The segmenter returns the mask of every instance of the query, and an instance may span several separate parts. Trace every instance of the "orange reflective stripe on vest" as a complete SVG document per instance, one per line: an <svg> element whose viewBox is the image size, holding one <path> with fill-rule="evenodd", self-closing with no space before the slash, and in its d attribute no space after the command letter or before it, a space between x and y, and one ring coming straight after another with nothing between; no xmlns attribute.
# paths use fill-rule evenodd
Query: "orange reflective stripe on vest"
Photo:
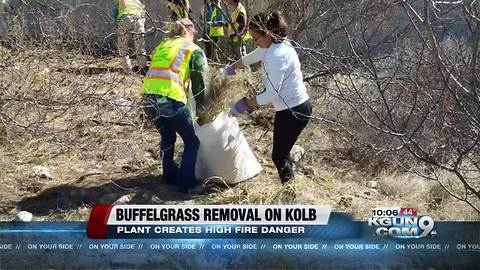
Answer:
<svg viewBox="0 0 480 270"><path fill-rule="evenodd" d="M189 51L191 41L190 43L188 41L184 43L182 47L177 54L176 58L174 60L170 66L171 70L175 72L178 72L180 67L187 57L190 56L191 52L190 49Z"/></svg>
<svg viewBox="0 0 480 270"><path fill-rule="evenodd" d="M184 85L184 81L177 73L170 71L172 70L161 68L150 68L146 76L151 79L171 80L173 80L180 84L182 86Z"/></svg>
<svg viewBox="0 0 480 270"><path fill-rule="evenodd" d="M184 38L178 38L176 39L169 39L161 43L157 48L152 58L152 63L146 76L144 79L143 89L143 93L148 94L154 94L163 95L176 100L186 103L186 96L185 85L189 78L190 71L189 64L190 58L193 51L198 48L194 43Z"/></svg>

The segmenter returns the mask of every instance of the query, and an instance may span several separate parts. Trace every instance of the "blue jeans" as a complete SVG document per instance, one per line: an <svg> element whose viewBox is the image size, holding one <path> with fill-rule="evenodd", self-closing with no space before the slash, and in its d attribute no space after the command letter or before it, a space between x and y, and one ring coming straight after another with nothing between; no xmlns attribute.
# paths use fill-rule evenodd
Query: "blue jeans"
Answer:
<svg viewBox="0 0 480 270"><path fill-rule="evenodd" d="M161 136L160 148L162 156L163 174L165 179L176 184L181 192L187 192L189 188L194 188L197 183L195 177L195 166L200 142L194 132L193 121L190 112L184 103L158 95L144 95L145 111L148 116L152 119ZM182 155L182 159L179 169L173 160L174 154L174 148L176 140L176 132L180 135L184 143L184 150Z"/></svg>

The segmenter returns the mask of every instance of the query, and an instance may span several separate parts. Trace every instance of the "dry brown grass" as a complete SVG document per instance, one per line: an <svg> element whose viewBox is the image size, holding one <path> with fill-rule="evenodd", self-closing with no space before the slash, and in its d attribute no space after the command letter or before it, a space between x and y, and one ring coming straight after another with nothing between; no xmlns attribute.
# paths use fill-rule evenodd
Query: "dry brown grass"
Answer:
<svg viewBox="0 0 480 270"><path fill-rule="evenodd" d="M365 220L376 206L417 207L421 213L430 215L437 220L480 220L479 216L466 206L445 195L435 184L413 175L394 170L373 173L349 155L349 146L324 125L312 122L302 134L297 143L307 150L301 164L296 167L297 179L286 186L281 185L270 157L272 141L273 111L269 108L264 108L241 120L241 127L254 153L265 170L257 177L229 188L218 186L208 195L193 197L184 196L161 182L161 166L158 155L158 132L141 119L140 94L141 76L125 76L108 68L118 66L118 58L101 61L70 56L61 63L73 63L70 70L56 71L61 59L48 55L32 66L32 72L25 78L13 72L18 66L2 67L2 71L8 71L8 77L2 74L0 82L12 80L16 83L29 82L22 88L16 88L28 95L28 85L34 85L37 96L46 95L51 100L67 100L72 94L80 92L94 98L76 103L76 108L54 117L49 123L40 126L48 132L41 136L22 129L10 130L10 137L1 129L0 152L1 186L0 220L10 220L19 210L34 209L35 220L84 220L88 218L90 206L95 203L111 203L123 196L131 196L131 203L194 204L331 204L336 211L352 213L357 219ZM244 95L253 89L259 89L261 84L260 73L240 73L223 81L214 81L213 86L217 95L216 105L210 108L203 117L207 122L229 106L229 102ZM46 166L51 170L52 179L44 179L32 175L32 167L37 165ZM33 107L24 107L18 121L30 121L38 115ZM370 189L365 185L370 179L378 182L378 194L367 199L362 194ZM348 206L339 203L344 196L353 196L352 204ZM305 175L304 166L311 166L316 170L316 175ZM102 72L94 74L87 72L86 66L91 68L104 67ZM119 106L118 101L132 101L132 107ZM324 105L317 102L316 111ZM182 149L180 139L176 149ZM85 71L79 73L71 72L79 69Z"/></svg>
<svg viewBox="0 0 480 270"><path fill-rule="evenodd" d="M200 113L198 115L198 120L199 124L208 123L214 120L221 112L229 110L231 103L246 95L249 96L251 95L260 88L261 74L248 72L249 71L239 70L235 76L224 77L220 75L218 69L212 68L210 71L210 84L212 92L213 92L214 100L210 106Z"/></svg>

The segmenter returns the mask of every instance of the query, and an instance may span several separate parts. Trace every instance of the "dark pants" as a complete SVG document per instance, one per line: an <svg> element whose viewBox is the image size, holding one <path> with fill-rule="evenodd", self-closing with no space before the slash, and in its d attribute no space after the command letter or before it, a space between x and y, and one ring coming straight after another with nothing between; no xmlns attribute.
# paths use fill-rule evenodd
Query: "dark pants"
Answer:
<svg viewBox="0 0 480 270"><path fill-rule="evenodd" d="M219 37L211 37L209 41L207 42L205 42L205 49L206 55L208 59L214 62L219 62L218 52L217 49Z"/></svg>
<svg viewBox="0 0 480 270"><path fill-rule="evenodd" d="M246 55L246 47L244 42L242 41L244 40L235 40L234 42L235 37L234 36L230 36L230 37L231 56L235 61L240 59L244 56ZM235 38L239 39L238 37Z"/></svg>
<svg viewBox="0 0 480 270"><path fill-rule="evenodd" d="M195 166L200 142L194 132L193 121L190 113L187 107L181 102L166 98L162 96L152 95L144 95L145 111L149 117L153 120L155 125L161 136L160 148L162 156L163 174L165 179L176 184L181 192L187 192L189 188L194 188L197 183L195 177ZM176 132L180 135L184 143L184 150L182 155L182 159L179 169L173 160L174 154L174 148L176 140Z"/></svg>
<svg viewBox="0 0 480 270"><path fill-rule="evenodd" d="M276 112L274 121L273 146L272 159L277 169L280 179L284 183L294 178L293 166L293 162L290 156L290 152L300 134L307 124L312 113L312 107L310 102L306 100L306 102L290 109Z"/></svg>

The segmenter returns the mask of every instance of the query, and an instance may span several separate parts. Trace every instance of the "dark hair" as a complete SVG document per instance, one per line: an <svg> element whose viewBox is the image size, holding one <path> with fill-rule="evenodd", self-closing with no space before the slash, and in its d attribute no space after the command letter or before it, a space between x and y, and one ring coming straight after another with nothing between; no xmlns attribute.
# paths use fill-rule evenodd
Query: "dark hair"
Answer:
<svg viewBox="0 0 480 270"><path fill-rule="evenodd" d="M273 36L276 40L286 38L288 25L283 14L280 10L276 10L270 13L261 13L256 15L250 20L249 25L249 29L257 31L263 34L269 34Z"/></svg>

